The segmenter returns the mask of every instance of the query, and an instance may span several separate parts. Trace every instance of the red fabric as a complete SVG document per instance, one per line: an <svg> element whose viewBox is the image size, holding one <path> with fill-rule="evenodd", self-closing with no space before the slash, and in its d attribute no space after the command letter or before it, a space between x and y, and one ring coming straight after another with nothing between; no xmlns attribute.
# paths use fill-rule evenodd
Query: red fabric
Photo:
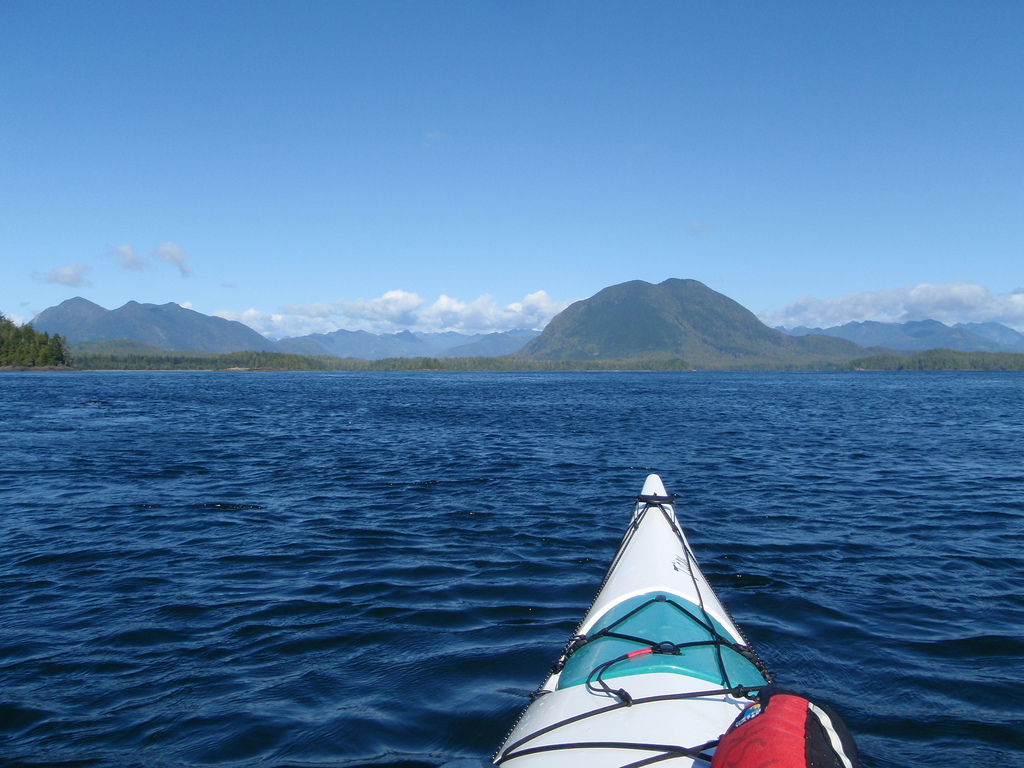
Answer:
<svg viewBox="0 0 1024 768"><path fill-rule="evenodd" d="M806 768L806 741L807 699L787 694L775 694L768 700L768 705L763 712L729 731L722 737L711 762L712 768Z"/></svg>

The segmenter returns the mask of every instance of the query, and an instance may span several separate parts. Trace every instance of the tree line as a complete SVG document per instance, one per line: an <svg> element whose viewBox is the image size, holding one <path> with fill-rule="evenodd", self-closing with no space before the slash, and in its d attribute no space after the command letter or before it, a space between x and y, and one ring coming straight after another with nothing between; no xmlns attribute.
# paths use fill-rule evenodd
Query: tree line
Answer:
<svg viewBox="0 0 1024 768"><path fill-rule="evenodd" d="M107 354L79 352L75 354L75 368L82 370L208 370L221 371L234 370L351 371L522 371L649 370L691 370L689 364L681 360L538 361L513 356L448 358L421 357L375 360L329 357L317 357L275 352L247 351L221 354L194 354L169 352L165 354Z"/></svg>
<svg viewBox="0 0 1024 768"><path fill-rule="evenodd" d="M909 355L883 354L852 360L843 366L847 370L929 371L1017 371L1024 370L1024 354L1013 353L969 352L947 349L936 349Z"/></svg>
<svg viewBox="0 0 1024 768"><path fill-rule="evenodd" d="M0 367L25 367L66 366L70 364L71 358L64 337L37 331L27 324L19 327L0 312Z"/></svg>

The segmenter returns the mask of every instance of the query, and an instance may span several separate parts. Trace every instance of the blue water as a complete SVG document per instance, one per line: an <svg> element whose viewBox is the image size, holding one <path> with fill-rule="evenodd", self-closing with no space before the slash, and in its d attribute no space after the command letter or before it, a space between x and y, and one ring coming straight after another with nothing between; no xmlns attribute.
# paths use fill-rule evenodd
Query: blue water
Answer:
<svg viewBox="0 0 1024 768"><path fill-rule="evenodd" d="M651 470L679 495L679 514L700 562L725 602L780 682L832 701L855 734L867 766L1024 765L1024 377L1019 374L881 374L9 373L0 375L0 760L3 766L430 766L491 756L588 606L624 530L633 498Z"/></svg>

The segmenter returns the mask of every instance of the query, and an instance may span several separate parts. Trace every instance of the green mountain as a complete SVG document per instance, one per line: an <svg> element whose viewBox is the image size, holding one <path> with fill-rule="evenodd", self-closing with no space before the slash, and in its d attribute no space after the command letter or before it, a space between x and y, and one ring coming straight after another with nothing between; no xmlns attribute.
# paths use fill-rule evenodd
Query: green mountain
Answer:
<svg viewBox="0 0 1024 768"><path fill-rule="evenodd" d="M847 340L815 335L792 337L765 325L751 312L727 297L694 280L670 279L655 285L639 280L609 287L590 298L575 303L554 318L540 335L521 350L520 355L534 360L683 359L698 368L732 368L796 366L845 361L865 352L862 348Z"/></svg>
<svg viewBox="0 0 1024 768"><path fill-rule="evenodd" d="M36 329L45 332L62 334L71 344L86 340L77 337L78 329L86 328L101 320L110 311L98 305L81 297L76 297L67 300L56 306L48 308L35 317L31 324Z"/></svg>
<svg viewBox="0 0 1024 768"><path fill-rule="evenodd" d="M127 339L144 343L163 350L195 350L213 353L222 353L251 350L270 351L275 349L274 343L242 323L202 314L173 303L160 305L144 304L132 301L115 310L108 310L77 296L40 313L31 323L36 330L62 335L70 344Z"/></svg>

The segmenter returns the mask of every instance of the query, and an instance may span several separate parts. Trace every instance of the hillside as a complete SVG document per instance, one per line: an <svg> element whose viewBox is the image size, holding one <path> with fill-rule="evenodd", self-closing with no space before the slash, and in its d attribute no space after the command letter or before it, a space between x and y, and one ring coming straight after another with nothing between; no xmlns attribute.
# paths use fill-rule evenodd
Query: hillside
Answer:
<svg viewBox="0 0 1024 768"><path fill-rule="evenodd" d="M590 298L575 303L554 318L539 337L528 343L519 353L525 358L544 360L665 359L680 358L699 368L795 366L844 361L865 352L859 346L846 340L819 336L792 337L765 325L751 312L727 297L694 280L670 279L656 285L637 280L606 288Z"/></svg>

